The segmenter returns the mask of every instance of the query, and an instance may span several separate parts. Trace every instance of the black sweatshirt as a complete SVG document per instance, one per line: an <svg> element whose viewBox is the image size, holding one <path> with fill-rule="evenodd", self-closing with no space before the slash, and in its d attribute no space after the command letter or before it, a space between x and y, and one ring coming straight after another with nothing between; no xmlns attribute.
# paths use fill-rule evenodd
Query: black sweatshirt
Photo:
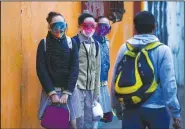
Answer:
<svg viewBox="0 0 185 129"><path fill-rule="evenodd" d="M37 53L36 62L36 66L37 74L43 88L46 93L50 93L50 92L55 90L54 87L58 87L62 88L66 91L71 93L73 92L77 81L79 69L78 50L76 42L73 39L72 42L72 50L69 48L67 42L63 42L66 41L66 37L65 39L56 39L52 37L49 33L46 39L46 51L45 53L44 44L44 40L41 40L38 46ZM49 44L49 42L51 47L53 43L58 45L56 48L56 46L53 48L58 49L57 52L60 50L61 55L57 58L57 54L51 54L55 52L51 49L53 51L48 51L51 50L48 48ZM55 76L58 72L60 76ZM48 57L50 57L50 61L48 61ZM54 59L56 60L52 60L52 58ZM52 74L55 72L56 74ZM57 66L58 70L56 68ZM50 55L52 56L47 56ZM70 53L69 51L70 49Z"/></svg>

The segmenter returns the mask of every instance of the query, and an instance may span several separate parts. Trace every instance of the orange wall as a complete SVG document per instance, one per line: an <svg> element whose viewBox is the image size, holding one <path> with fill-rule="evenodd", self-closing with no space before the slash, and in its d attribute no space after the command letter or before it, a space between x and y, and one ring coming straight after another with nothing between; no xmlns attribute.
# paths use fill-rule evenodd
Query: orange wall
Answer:
<svg viewBox="0 0 185 129"><path fill-rule="evenodd" d="M125 44L125 41L133 36L133 2L124 2L124 7L126 11L121 22L115 23L112 25L112 29L110 35L109 33L108 38L110 41L110 68L111 66L109 73L109 80L108 78L109 88L110 88L111 81L112 77L114 62L115 64L117 54L119 50L119 49L124 42Z"/></svg>
<svg viewBox="0 0 185 129"><path fill-rule="evenodd" d="M1 48L1 121L1 127L3 128L7 128L7 127L11 128L20 127L20 116L21 112L20 97L21 93L20 92L20 88L22 77L22 63L21 32L21 22L20 9L21 5L20 2L13 3L15 2L6 3L2 2L1 5L2 12L7 12L1 14L2 18L1 23L2 30L1 37L2 43ZM13 8L14 10L12 11L8 11Z"/></svg>
<svg viewBox="0 0 185 129"><path fill-rule="evenodd" d="M42 38L46 36L47 32L47 28L46 17L49 11L57 11L64 15L68 24L68 35L70 36L74 35L77 31L77 18L81 12L81 2L2 2L2 20L1 24L2 28L2 54L1 58L2 62L1 69L2 69L1 74L2 85L1 96L1 106L2 104L1 112L1 116L2 128L36 128L40 127L37 118L37 114L40 97L41 86L36 74L36 52L38 44Z"/></svg>
<svg viewBox="0 0 185 129"><path fill-rule="evenodd" d="M36 128L40 127L39 122L37 119L37 113L40 100L40 96L41 86L36 74L36 52L38 44L42 38L46 36L47 32L47 28L46 17L49 11L57 11L64 15L68 24L68 35L71 36L75 35L77 31L77 19L81 12L81 2L2 2L2 20L1 24L2 30L2 43L1 50L2 54L1 58L2 62L1 67L1 87L2 85L1 94L1 106L2 104L1 113L1 128ZM110 46L111 62L111 67L109 75L109 80L111 80L112 72L113 65L115 61L117 53L120 47L128 38L132 37L133 31L132 18L133 20L133 2L125 2L125 7L126 13L125 13L121 22L112 25L112 30L108 37L111 42Z"/></svg>

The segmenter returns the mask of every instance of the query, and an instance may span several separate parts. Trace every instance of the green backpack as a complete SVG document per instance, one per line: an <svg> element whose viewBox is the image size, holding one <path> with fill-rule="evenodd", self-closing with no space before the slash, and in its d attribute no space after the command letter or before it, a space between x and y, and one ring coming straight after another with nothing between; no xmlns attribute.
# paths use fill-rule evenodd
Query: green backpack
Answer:
<svg viewBox="0 0 185 129"><path fill-rule="evenodd" d="M114 88L116 96L123 105L127 108L134 108L138 107L142 104L148 100L155 91L158 85L159 82L159 78L157 83L157 80L156 82L154 67L151 60L148 52L156 48L161 45L163 44L159 42L154 42L147 45L143 48L140 50L135 48L128 43L126 43L126 45L128 49L125 53L121 61L120 61L116 70L115 89Z"/></svg>

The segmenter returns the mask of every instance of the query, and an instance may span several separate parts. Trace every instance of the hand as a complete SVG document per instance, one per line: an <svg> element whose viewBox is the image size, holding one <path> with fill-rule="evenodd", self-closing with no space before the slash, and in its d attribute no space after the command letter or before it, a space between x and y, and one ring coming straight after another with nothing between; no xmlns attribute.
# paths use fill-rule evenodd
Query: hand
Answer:
<svg viewBox="0 0 185 129"><path fill-rule="evenodd" d="M182 118L173 118L174 122L173 126L174 128L175 129L180 129L181 119Z"/></svg>
<svg viewBox="0 0 185 129"><path fill-rule="evenodd" d="M57 94L53 94L52 96L51 94L51 99L52 103L59 103L60 101L59 96Z"/></svg>
<svg viewBox="0 0 185 129"><path fill-rule="evenodd" d="M68 98L68 94L63 94L60 99L60 103L67 103Z"/></svg>

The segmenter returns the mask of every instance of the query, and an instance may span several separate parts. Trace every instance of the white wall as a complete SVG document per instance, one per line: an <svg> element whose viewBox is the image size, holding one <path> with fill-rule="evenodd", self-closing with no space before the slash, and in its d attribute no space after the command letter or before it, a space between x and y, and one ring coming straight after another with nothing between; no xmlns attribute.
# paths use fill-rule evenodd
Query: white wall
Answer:
<svg viewBox="0 0 185 129"><path fill-rule="evenodd" d="M171 48L173 55L174 63L176 78L178 86L183 86L184 84L184 2L180 2L170 1L169 2L165 1L156 1L154 2L150 1L148 2L144 2L144 10L147 10L152 12L157 20L157 26L156 35L161 41L162 42L166 44Z"/></svg>

